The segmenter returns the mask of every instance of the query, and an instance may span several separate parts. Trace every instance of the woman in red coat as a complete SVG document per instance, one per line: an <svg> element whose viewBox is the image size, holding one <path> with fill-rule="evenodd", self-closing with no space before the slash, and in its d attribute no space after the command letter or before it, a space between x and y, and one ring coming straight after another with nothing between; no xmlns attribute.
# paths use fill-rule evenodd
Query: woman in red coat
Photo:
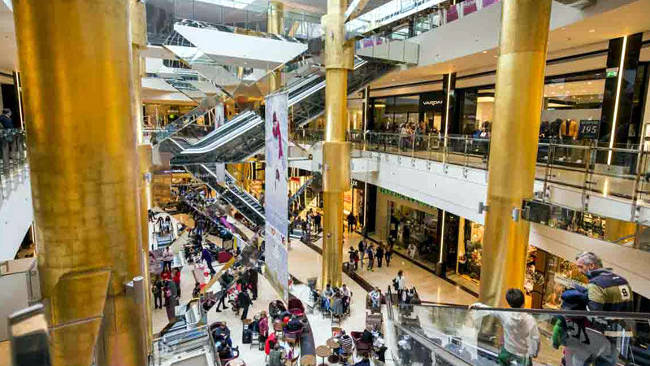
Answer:
<svg viewBox="0 0 650 366"><path fill-rule="evenodd" d="M181 273L180 269L176 268L175 268L173 272L172 280L176 285L178 292L178 298L180 298L181 294L181 288L180 284L181 278Z"/></svg>

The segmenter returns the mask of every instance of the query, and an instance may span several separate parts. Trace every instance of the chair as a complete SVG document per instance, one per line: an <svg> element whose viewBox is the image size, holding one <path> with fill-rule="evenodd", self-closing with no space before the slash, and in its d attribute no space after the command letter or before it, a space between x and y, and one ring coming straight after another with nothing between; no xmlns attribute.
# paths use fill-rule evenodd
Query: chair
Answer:
<svg viewBox="0 0 650 366"><path fill-rule="evenodd" d="M305 314L305 310L303 305L301 301L299 299L295 298L290 298L288 304L288 309L291 314L301 317Z"/></svg>
<svg viewBox="0 0 650 366"><path fill-rule="evenodd" d="M259 349L260 338L259 340L259 332L257 331L252 331L251 341L250 346L250 348L253 348L254 345L257 345Z"/></svg>
<svg viewBox="0 0 650 366"><path fill-rule="evenodd" d="M304 329L300 329L296 331L288 331L284 332L284 341L292 345L297 344L300 342L300 338L302 334L303 330Z"/></svg>
<svg viewBox="0 0 650 366"><path fill-rule="evenodd" d="M330 314L331 322L332 325L336 324L340 326L341 325L341 321L344 315L339 313L334 313L334 312L330 310Z"/></svg>
<svg viewBox="0 0 650 366"><path fill-rule="evenodd" d="M372 349L372 344L367 343L362 341L361 338L363 334L362 332L351 331L350 334L355 344L355 346L358 355L367 355L369 354L371 349Z"/></svg>

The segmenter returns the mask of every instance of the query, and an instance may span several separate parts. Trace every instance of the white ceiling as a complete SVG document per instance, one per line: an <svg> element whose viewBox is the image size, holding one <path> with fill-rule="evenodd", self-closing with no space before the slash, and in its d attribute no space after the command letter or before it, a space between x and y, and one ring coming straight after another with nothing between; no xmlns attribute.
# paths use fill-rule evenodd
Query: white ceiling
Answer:
<svg viewBox="0 0 650 366"><path fill-rule="evenodd" d="M17 52L13 14L4 1L0 1L0 71L10 73L17 68Z"/></svg>
<svg viewBox="0 0 650 366"><path fill-rule="evenodd" d="M636 0L631 3L587 18L567 26L551 31L549 37L549 49L547 59L551 59L596 50L607 49L609 40L631 34L650 30L650 23L647 18L650 13L650 0ZM479 53L457 58L449 61L392 72L381 78L371 85L372 89L439 79L442 74L453 72L460 74L472 74L485 71L495 70L498 54L498 49L494 48ZM579 71L579 70L565 70L566 64L547 67L547 75ZM595 60L580 61L581 70L590 70L588 67L605 60L605 56Z"/></svg>

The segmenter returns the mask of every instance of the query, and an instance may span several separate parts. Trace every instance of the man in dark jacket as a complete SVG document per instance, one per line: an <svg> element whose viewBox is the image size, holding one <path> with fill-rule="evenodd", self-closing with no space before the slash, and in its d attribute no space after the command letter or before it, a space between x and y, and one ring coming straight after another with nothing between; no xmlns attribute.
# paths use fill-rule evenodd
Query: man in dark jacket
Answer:
<svg viewBox="0 0 650 366"><path fill-rule="evenodd" d="M587 288L587 311L628 312L633 311L633 300L631 287L626 279L614 273L609 269L604 268L601 259L592 252L580 253L576 258L576 263L582 273L586 275L589 281ZM610 344L609 352L597 356L595 360L595 365L616 365L619 357L617 346L618 339L613 337L606 337ZM616 323L606 322L609 324L603 324L604 327L617 329L621 325Z"/></svg>
<svg viewBox="0 0 650 366"><path fill-rule="evenodd" d="M258 272L256 268L252 267L248 269L248 276L251 288L252 296L253 294L252 300L256 300L257 299L258 287Z"/></svg>
<svg viewBox="0 0 650 366"><path fill-rule="evenodd" d="M243 309L242 315L241 316L241 320L243 320L247 318L248 311L249 307L252 303L247 290L243 290L239 293L238 298L238 304L241 309Z"/></svg>
<svg viewBox="0 0 650 366"><path fill-rule="evenodd" d="M581 272L585 274L590 281L587 287L588 293L588 301L587 308L591 311L619 311L624 312L633 310L632 291L628 281L624 278L614 273L609 269L603 268L602 262L598 256L590 252L585 252L576 257L576 262Z"/></svg>
<svg viewBox="0 0 650 366"><path fill-rule="evenodd" d="M212 276L217 273L216 272L213 267L212 264L213 260L212 255L207 247L203 247L202 252L202 259L206 262L208 267L210 271L210 275Z"/></svg>
<svg viewBox="0 0 650 366"><path fill-rule="evenodd" d="M14 128L11 116L11 110L6 108L4 108L0 117L0 124L2 128L6 129L10 129Z"/></svg>

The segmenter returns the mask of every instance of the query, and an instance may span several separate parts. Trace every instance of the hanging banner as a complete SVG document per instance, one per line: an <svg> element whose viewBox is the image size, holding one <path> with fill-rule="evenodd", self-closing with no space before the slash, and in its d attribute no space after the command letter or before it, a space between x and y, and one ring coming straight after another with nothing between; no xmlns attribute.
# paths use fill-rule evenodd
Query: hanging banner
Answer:
<svg viewBox="0 0 650 366"><path fill-rule="evenodd" d="M215 171L216 179L217 183L224 183L226 182L225 177L226 168L225 167L225 163L216 163L215 166Z"/></svg>
<svg viewBox="0 0 650 366"><path fill-rule="evenodd" d="M215 113L214 118L214 123L215 129L219 128L220 127L225 123L225 118L224 105L223 103L219 103L215 106L214 113Z"/></svg>
<svg viewBox="0 0 650 366"><path fill-rule="evenodd" d="M288 238L288 164L287 160L288 148L288 99L287 94L276 94L266 97L265 110L265 157L266 161L264 202L266 223L265 232L266 245L265 250L265 256L267 271L267 276L278 292L282 294L284 300L288 302L288 283L289 285L287 244Z"/></svg>

